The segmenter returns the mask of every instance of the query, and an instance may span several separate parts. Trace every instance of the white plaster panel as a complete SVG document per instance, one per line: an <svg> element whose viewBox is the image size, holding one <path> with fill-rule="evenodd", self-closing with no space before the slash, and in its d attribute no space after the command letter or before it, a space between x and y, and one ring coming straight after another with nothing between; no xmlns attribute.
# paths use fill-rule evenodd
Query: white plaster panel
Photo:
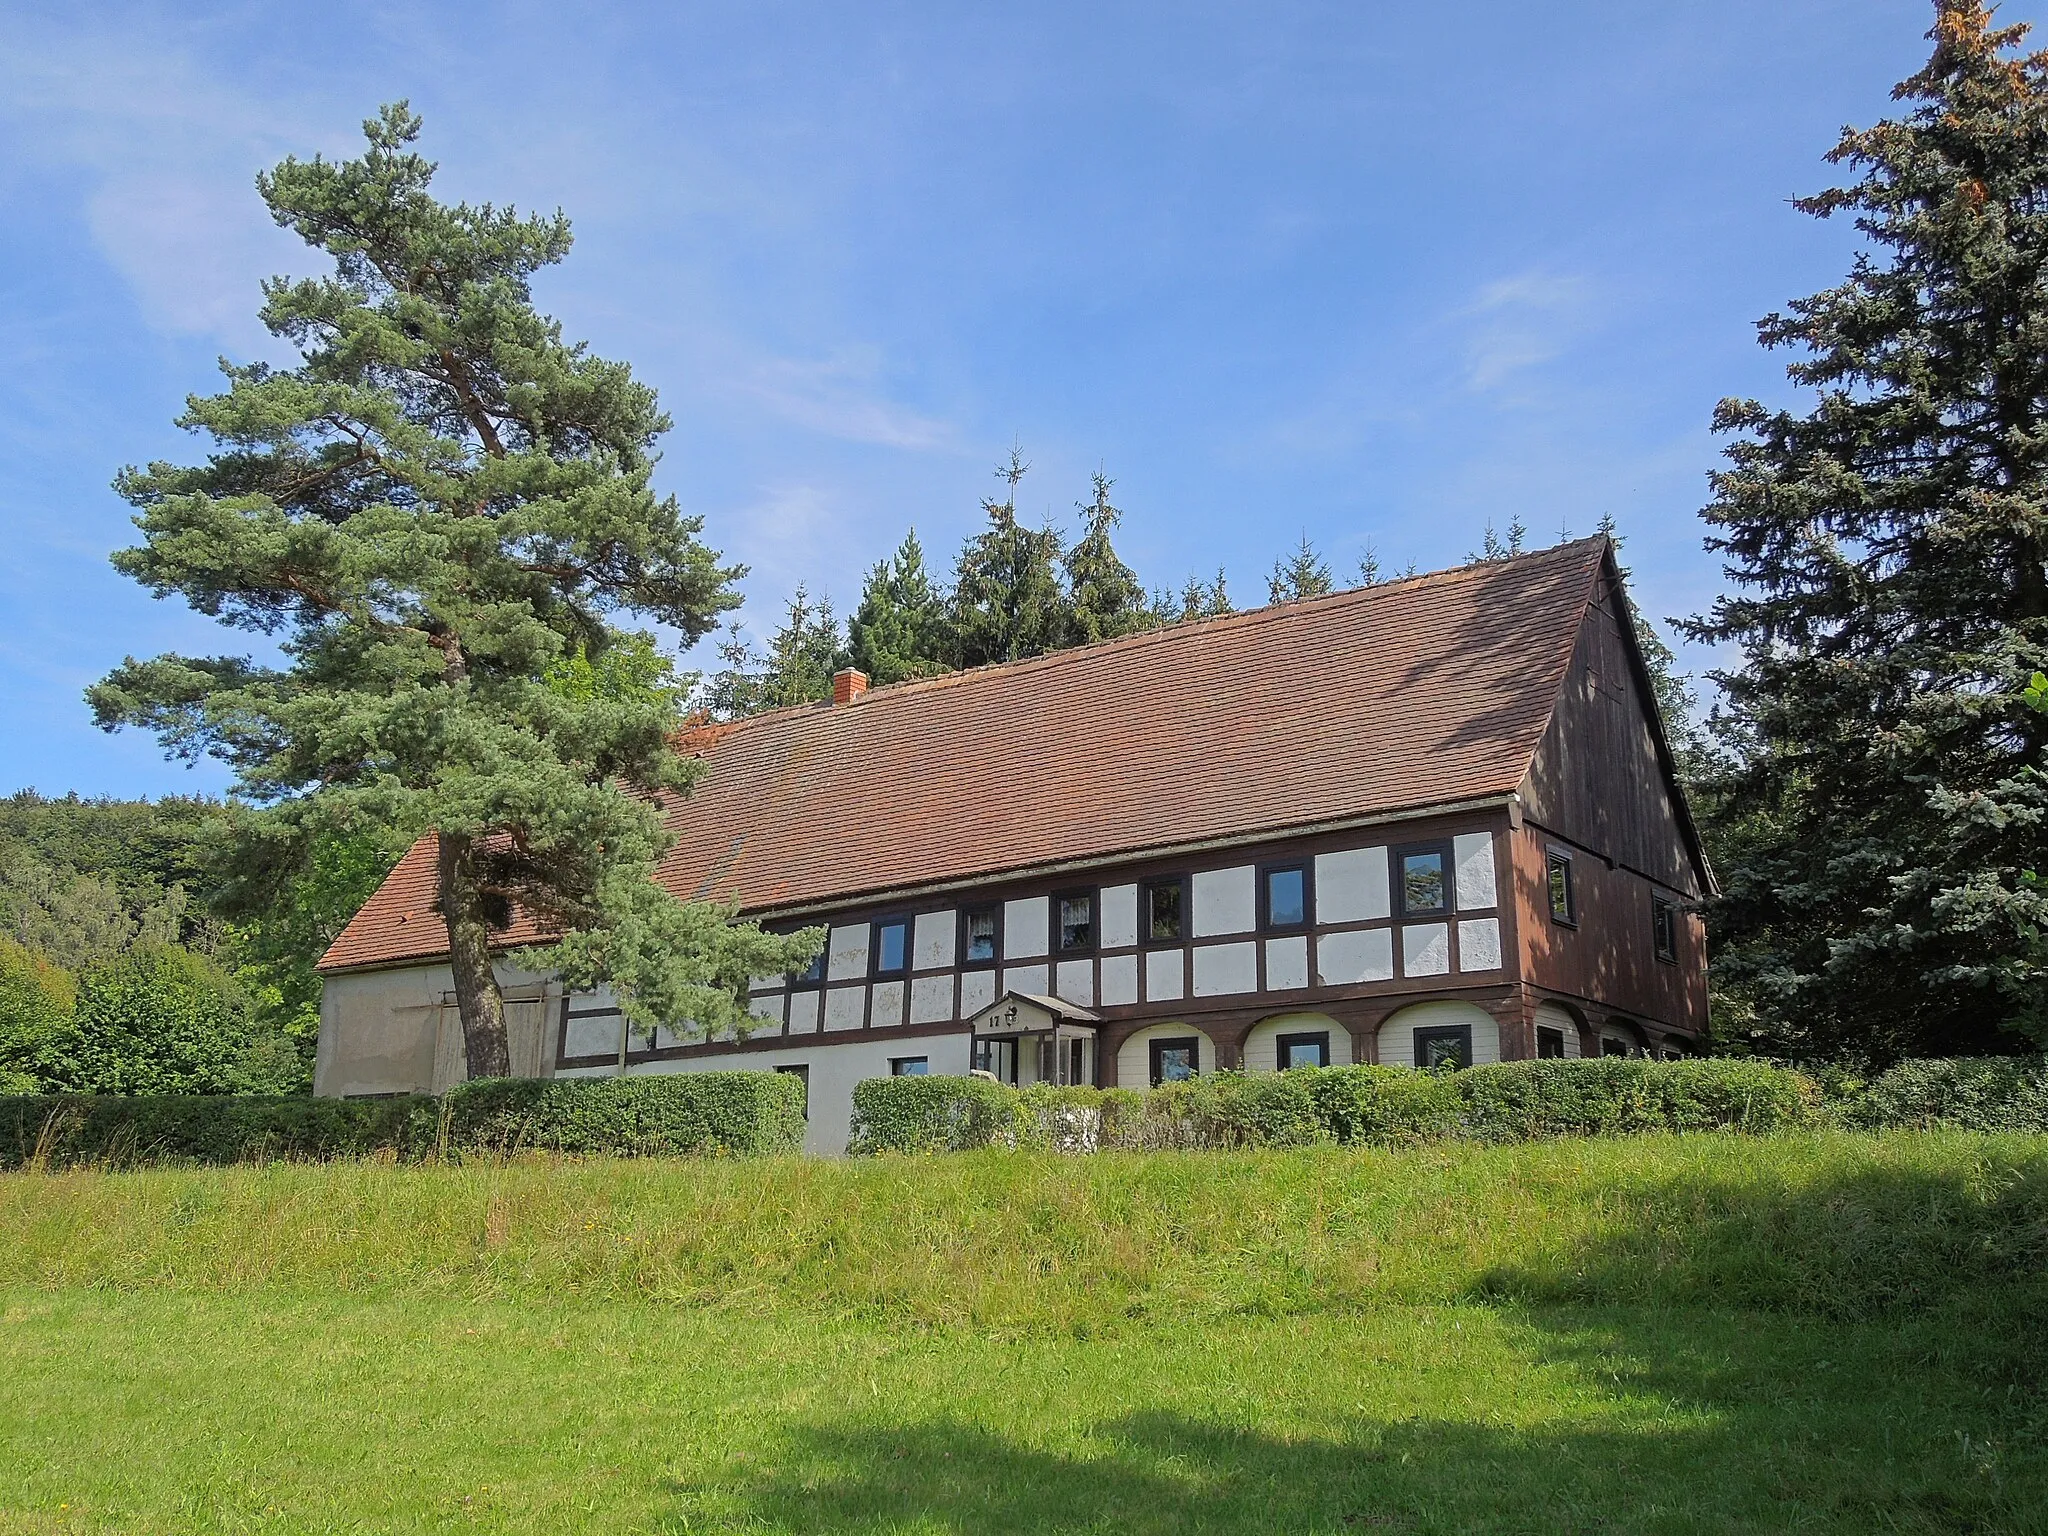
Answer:
<svg viewBox="0 0 2048 1536"><path fill-rule="evenodd" d="M1136 884L1128 884L1103 888L1099 895L1100 946L1106 949L1128 948L1136 945L1138 913Z"/></svg>
<svg viewBox="0 0 2048 1536"><path fill-rule="evenodd" d="M1499 921L1495 918L1461 920L1458 925L1459 965L1461 971L1472 972L1496 970L1502 966Z"/></svg>
<svg viewBox="0 0 2048 1536"><path fill-rule="evenodd" d="M1309 985L1307 936L1298 935L1268 940L1265 947L1265 983L1267 990L1287 990L1304 988Z"/></svg>
<svg viewBox="0 0 2048 1536"><path fill-rule="evenodd" d="M1318 855L1315 861L1315 900L1317 921L1327 924L1386 918L1390 913L1388 849L1379 846Z"/></svg>
<svg viewBox="0 0 2048 1536"><path fill-rule="evenodd" d="M863 986L827 988L824 1015L824 1029L829 1030L857 1029L863 1027L867 988Z"/></svg>
<svg viewBox="0 0 2048 1536"><path fill-rule="evenodd" d="M750 978L749 991L755 993L781 990L787 985L787 977L781 974L755 976Z"/></svg>
<svg viewBox="0 0 2048 1536"><path fill-rule="evenodd" d="M1500 1060L1498 1024L1491 1014L1471 1003L1443 1000L1416 1004L1399 1011L1383 1023L1378 1034L1378 1057L1380 1065L1414 1067L1414 1034L1417 1029L1449 1026L1470 1027L1472 1034L1473 1065L1489 1064Z"/></svg>
<svg viewBox="0 0 2048 1536"><path fill-rule="evenodd" d="M1147 1001L1168 1001L1181 999L1185 994L1185 966L1182 949L1176 948L1146 951L1144 963L1145 997Z"/></svg>
<svg viewBox="0 0 2048 1536"><path fill-rule="evenodd" d="M756 1019L771 1022L778 1027L783 1023L786 994L778 993L756 996L750 999L749 1012Z"/></svg>
<svg viewBox="0 0 2048 1536"><path fill-rule="evenodd" d="M1454 860L1456 872L1456 905L1461 910L1482 910L1497 907L1498 900L1492 836L1486 833L1460 835L1454 839Z"/></svg>
<svg viewBox="0 0 2048 1536"><path fill-rule="evenodd" d="M1534 1023L1537 1027L1558 1029L1563 1035L1565 1059L1576 1059L1582 1056L1581 1043L1577 1022L1567 1009L1555 1003L1545 1002L1539 1004L1535 1011Z"/></svg>
<svg viewBox="0 0 2048 1536"><path fill-rule="evenodd" d="M1100 1001L1103 1006L1122 1006L1138 1002L1138 970L1139 958L1135 953L1103 957L1100 963Z"/></svg>
<svg viewBox="0 0 2048 1536"><path fill-rule="evenodd" d="M1261 1021L1248 1034L1241 1055L1241 1067L1246 1073L1278 1070L1277 1037L1282 1034L1327 1033L1329 1038L1329 1065L1336 1066L1353 1064L1354 1054L1352 1038L1348 1030L1325 1014L1305 1012L1285 1015Z"/></svg>
<svg viewBox="0 0 2048 1536"><path fill-rule="evenodd" d="M911 984L910 1001L910 1023L917 1024L943 1022L953 1018L954 978L949 975L914 978Z"/></svg>
<svg viewBox="0 0 2048 1536"><path fill-rule="evenodd" d="M568 1020L565 1055L575 1057L610 1055L615 1058L619 1047L621 1016L615 1013L606 1013L583 1017L572 1017Z"/></svg>
<svg viewBox="0 0 2048 1536"><path fill-rule="evenodd" d="M1094 1007L1094 964L1091 960L1059 962L1055 972L1056 997L1083 1007Z"/></svg>
<svg viewBox="0 0 2048 1536"><path fill-rule="evenodd" d="M1193 989L1196 996L1218 996L1255 991L1257 986L1256 945L1250 942L1196 947L1193 951Z"/></svg>
<svg viewBox="0 0 2048 1536"><path fill-rule="evenodd" d="M1216 1070L1216 1052L1214 1043L1203 1031L1188 1023L1172 1022L1149 1026L1134 1033L1121 1044L1116 1055L1117 1086L1142 1089L1150 1085L1150 1042L1155 1038L1196 1038L1198 1042L1198 1073L1206 1075Z"/></svg>
<svg viewBox="0 0 2048 1536"><path fill-rule="evenodd" d="M958 925L957 914L951 910L919 914L915 919L913 943L913 969L928 970L950 967L954 962Z"/></svg>
<svg viewBox="0 0 2048 1536"><path fill-rule="evenodd" d="M1448 974L1449 969L1449 946L1448 925L1443 923L1406 925L1401 928L1402 975L1410 977Z"/></svg>
<svg viewBox="0 0 2048 1536"><path fill-rule="evenodd" d="M827 978L833 980L844 980L865 976L868 969L869 926L864 924L831 928L828 945Z"/></svg>
<svg viewBox="0 0 2048 1536"><path fill-rule="evenodd" d="M1005 960L1045 956L1048 952L1049 898L1037 897L1004 902L1001 954Z"/></svg>
<svg viewBox="0 0 2048 1536"><path fill-rule="evenodd" d="M1251 932L1256 924L1256 871L1252 865L1198 872L1193 876L1193 937L1203 937Z"/></svg>
<svg viewBox="0 0 2048 1536"><path fill-rule="evenodd" d="M1048 965L1041 964L1024 966L1005 966L1002 972L1001 992L1021 992L1036 995L1047 995L1050 981Z"/></svg>
<svg viewBox="0 0 2048 1536"><path fill-rule="evenodd" d="M1317 942L1317 967L1319 982L1324 985L1344 985L1392 979L1394 975L1392 929L1381 928L1320 935Z"/></svg>
<svg viewBox="0 0 2048 1536"><path fill-rule="evenodd" d="M962 1018L969 1018L994 1002L996 997L995 974L990 969L961 972L960 981L959 1013Z"/></svg>
<svg viewBox="0 0 2048 1536"><path fill-rule="evenodd" d="M819 1026L821 993L814 989L791 992L788 1029L791 1034L814 1032Z"/></svg>
<svg viewBox="0 0 2048 1536"><path fill-rule="evenodd" d="M869 1014L869 1027L887 1027L903 1024L907 987L901 980L875 984L872 993Z"/></svg>

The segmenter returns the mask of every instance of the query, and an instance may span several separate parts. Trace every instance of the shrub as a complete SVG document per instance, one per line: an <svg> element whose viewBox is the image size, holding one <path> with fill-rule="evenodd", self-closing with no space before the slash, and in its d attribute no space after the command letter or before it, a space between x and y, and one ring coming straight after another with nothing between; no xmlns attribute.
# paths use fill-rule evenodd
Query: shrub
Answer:
<svg viewBox="0 0 2048 1536"><path fill-rule="evenodd" d="M804 1134L803 1086L791 1076L766 1072L720 1072L588 1079L490 1080L462 1085L440 1100L425 1096L361 1099L208 1095L117 1096L51 1095L0 1098L0 1169L43 1162L56 1166L194 1162L217 1165L265 1159L318 1160L379 1154L401 1160L536 1150L628 1156L747 1155L794 1151Z"/></svg>
<svg viewBox="0 0 2048 1536"><path fill-rule="evenodd" d="M256 1040L245 998L229 977L210 960L174 944L143 943L89 966L80 977L72 1027L53 1032L39 1052L36 1073L47 1086L63 1091L91 1094L225 1094L249 1087L244 1062Z"/></svg>
<svg viewBox="0 0 2048 1536"><path fill-rule="evenodd" d="M0 1093L32 1093L42 1085L36 1065L54 1040L71 1032L77 985L71 974L39 954L11 940L0 938Z"/></svg>
<svg viewBox="0 0 2048 1536"><path fill-rule="evenodd" d="M2048 1133L2048 1057L1913 1060L1891 1067L1841 1106L1841 1122L1857 1129L1950 1127L1980 1131Z"/></svg>
<svg viewBox="0 0 2048 1536"><path fill-rule="evenodd" d="M1408 1068L1364 1065L1315 1069L1309 1091L1333 1140L1349 1145L1402 1146L1448 1139L1459 1135L1463 1105L1456 1074L1414 1071Z"/></svg>
<svg viewBox="0 0 2048 1536"><path fill-rule="evenodd" d="M1016 1144L1025 1125L1018 1092L986 1078L930 1075L865 1079L854 1088L849 1150L858 1154L898 1153L917 1154Z"/></svg>
<svg viewBox="0 0 2048 1536"><path fill-rule="evenodd" d="M1814 1123L1821 1099L1816 1085L1799 1073L1754 1060L1700 1060L1662 1063L1621 1057L1576 1061L1519 1061L1475 1067L1452 1077L1462 1097L1464 1133L1480 1140L1511 1141L1557 1136L1728 1129L1762 1133Z"/></svg>

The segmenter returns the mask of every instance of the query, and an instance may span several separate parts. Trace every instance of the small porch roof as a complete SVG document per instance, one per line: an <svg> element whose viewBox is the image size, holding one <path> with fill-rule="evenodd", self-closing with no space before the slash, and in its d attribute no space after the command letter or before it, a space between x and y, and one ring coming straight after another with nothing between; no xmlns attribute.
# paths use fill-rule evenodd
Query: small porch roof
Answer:
<svg viewBox="0 0 2048 1536"><path fill-rule="evenodd" d="M1099 1014L1060 998L1011 990L970 1018L970 1029L974 1035L994 1037L1022 1036L1072 1030L1092 1032L1103 1022Z"/></svg>

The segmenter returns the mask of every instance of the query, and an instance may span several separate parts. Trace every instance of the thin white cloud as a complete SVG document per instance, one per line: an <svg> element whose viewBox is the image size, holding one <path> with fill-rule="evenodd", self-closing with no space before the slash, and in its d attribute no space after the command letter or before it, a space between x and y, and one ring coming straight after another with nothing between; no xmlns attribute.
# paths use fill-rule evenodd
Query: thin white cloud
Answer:
<svg viewBox="0 0 2048 1536"><path fill-rule="evenodd" d="M742 388L778 416L809 429L839 439L913 451L925 451L951 447L955 437L950 424L891 401L879 388L879 361L872 354L844 353L822 360L769 359L757 362L743 379Z"/></svg>
<svg viewBox="0 0 2048 1536"><path fill-rule="evenodd" d="M1523 372L1559 357L1583 328L1587 284L1579 277L1531 271L1485 283L1463 316L1468 330L1465 350L1467 387L1481 391L1494 390Z"/></svg>

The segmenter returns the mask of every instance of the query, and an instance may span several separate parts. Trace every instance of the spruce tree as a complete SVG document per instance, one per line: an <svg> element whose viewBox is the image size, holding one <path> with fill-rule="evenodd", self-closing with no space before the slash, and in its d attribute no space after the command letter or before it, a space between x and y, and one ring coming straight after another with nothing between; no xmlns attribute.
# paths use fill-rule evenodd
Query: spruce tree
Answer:
<svg viewBox="0 0 2048 1536"><path fill-rule="evenodd" d="M953 665L945 599L932 583L917 536L913 528L890 559L878 562L868 573L860 604L848 622L848 645L852 665L861 669L877 686L946 671Z"/></svg>
<svg viewBox="0 0 2048 1536"><path fill-rule="evenodd" d="M729 569L699 540L700 524L651 488L655 444L670 423L627 366L595 357L532 306L530 279L570 249L567 219L435 200L432 165L414 150L421 122L400 102L365 124L369 150L357 161L286 160L257 181L272 216L334 262L331 276L264 284L263 324L300 353L296 366L225 365L227 392L191 399L181 423L216 443L205 463L125 470L116 487L136 507L143 540L114 563L160 596L178 593L202 613L277 642L279 664L243 657L130 659L89 692L102 725L152 728L175 755L215 754L236 769L241 797L259 809L239 823L244 872L274 879L322 835L349 835L368 825L438 835L438 886L471 1076L504 1075L510 1064L491 947L516 902L562 934L560 942L523 958L584 987L608 980L636 1019L705 1027L742 1022L746 977L802 963L811 949L732 922L725 907L678 903L654 882L664 797L686 791L693 769L670 745L679 717L672 697L578 697L546 676L567 655L600 656L616 639L611 616L637 613L699 639L734 602Z"/></svg>
<svg viewBox="0 0 2048 1536"><path fill-rule="evenodd" d="M1093 476L1094 501L1078 504L1085 532L1063 558L1070 615L1071 643L1089 644L1152 627L1156 621L1147 606L1144 591L1135 572L1118 556L1110 537L1123 515L1107 499L1114 482L1099 470Z"/></svg>
<svg viewBox="0 0 2048 1536"><path fill-rule="evenodd" d="M1699 638L1740 647L1742 666L1721 673L1723 741L1741 760L1712 794L1724 897L1714 916L1718 974L1755 1013L1757 1040L1776 1049L1857 1051L1875 1058L2008 1047L2047 979L2033 943L2048 916L2030 872L2048 870L2048 784L2040 772L2048 719L2025 707L2024 684L2048 659L2048 56L2018 54L2025 28L1994 29L1978 0L1942 0L1928 66L1895 90L1905 110L1871 128L1847 130L1829 157L1854 179L1797 204L1813 216L1851 215L1870 244L1843 282L1759 322L1763 345L1794 350L1789 376L1816 396L1803 412L1724 400L1715 425L1736 435L1705 514L1736 590L1690 627Z"/></svg>
<svg viewBox="0 0 2048 1536"><path fill-rule="evenodd" d="M1030 467L1014 447L1007 462L994 471L1007 487L1003 499L987 498L981 505L990 525L963 547L956 568L950 606L960 665L970 666L1013 661L1045 653L1069 643L1070 612L1059 574L1063 543L1056 529L1027 529L1017 520L1016 489Z"/></svg>
<svg viewBox="0 0 2048 1536"><path fill-rule="evenodd" d="M718 650L727 666L708 684L706 703L711 712L724 718L736 718L771 710L831 699L833 674L850 662L829 597L812 598L801 582L788 602L783 621L771 637L766 654L759 653L736 627Z"/></svg>
<svg viewBox="0 0 2048 1536"><path fill-rule="evenodd" d="M1334 580L1329 567L1304 533L1292 554L1276 562L1269 575L1269 603L1278 604L1326 595L1334 590Z"/></svg>

